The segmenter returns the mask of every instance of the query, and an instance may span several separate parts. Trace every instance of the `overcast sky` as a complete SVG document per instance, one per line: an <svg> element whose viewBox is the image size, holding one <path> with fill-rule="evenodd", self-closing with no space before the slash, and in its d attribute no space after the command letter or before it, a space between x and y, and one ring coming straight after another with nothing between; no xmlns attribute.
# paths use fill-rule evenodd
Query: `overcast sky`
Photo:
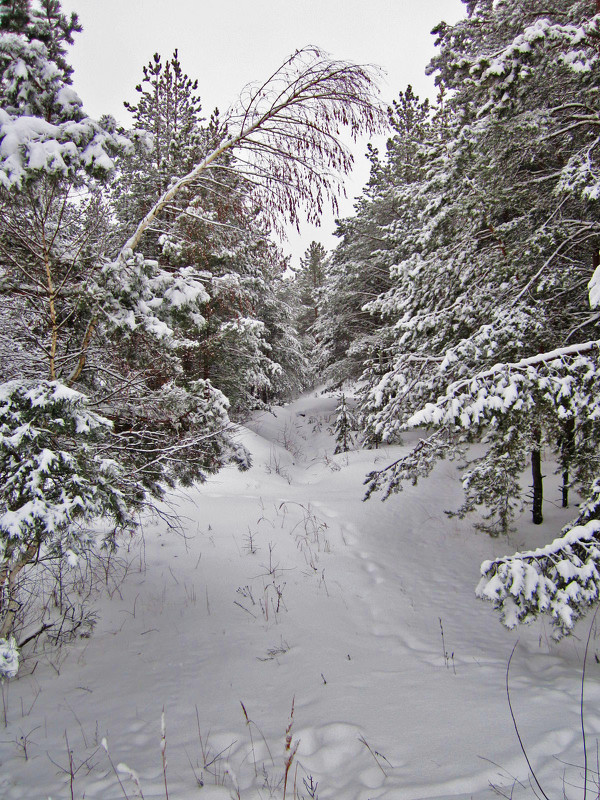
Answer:
<svg viewBox="0 0 600 800"><path fill-rule="evenodd" d="M77 11L84 30L77 37L69 59L75 70L74 83L89 116L97 117L108 112L126 125L127 117L122 101L136 101L135 87L141 80L143 67L157 51L167 60L176 47L185 73L199 81L199 91L207 117L215 107L225 111L246 83L268 76L291 52L308 44L317 45L337 58L380 65L386 73L381 85L382 100L388 104L409 82L420 96L436 96L432 80L424 75L425 67L434 51L432 29L441 19L453 24L464 14L462 0L209 0L77 0L62 0L64 12ZM326 216L320 230L305 226L300 236L293 235L285 250L297 258L314 238L329 248L335 245L333 215ZM340 204L341 216L352 213L353 196L358 195L368 175L368 165L364 157L365 143L360 142L355 153L356 169L346 188L350 199Z"/></svg>

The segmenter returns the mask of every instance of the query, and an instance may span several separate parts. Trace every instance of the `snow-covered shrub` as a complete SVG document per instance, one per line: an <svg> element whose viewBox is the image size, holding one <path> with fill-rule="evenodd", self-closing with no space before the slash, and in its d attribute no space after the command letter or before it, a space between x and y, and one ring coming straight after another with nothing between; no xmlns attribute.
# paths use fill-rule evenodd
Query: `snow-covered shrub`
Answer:
<svg viewBox="0 0 600 800"><path fill-rule="evenodd" d="M112 423L88 408L86 396L55 381L11 381L0 386L0 637L6 637L11 631L19 604L15 595L17 577L26 566L44 559L70 559L90 544L90 536L80 524L98 517L111 517L118 526L132 522L128 510L136 496L127 496L122 471L115 461L103 456Z"/></svg>

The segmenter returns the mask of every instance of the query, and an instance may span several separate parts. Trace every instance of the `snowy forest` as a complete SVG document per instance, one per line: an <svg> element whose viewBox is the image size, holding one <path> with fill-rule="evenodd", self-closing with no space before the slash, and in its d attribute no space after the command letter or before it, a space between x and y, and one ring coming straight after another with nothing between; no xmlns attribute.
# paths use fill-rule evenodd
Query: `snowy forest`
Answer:
<svg viewBox="0 0 600 800"><path fill-rule="evenodd" d="M0 0L0 794L12 798L217 798L303 800L450 797L598 797L599 682L595 613L600 594L600 0L464 0L464 19L435 27L436 56L422 68L436 80L434 102L403 86L389 108L378 99L379 68L338 60L314 45L298 49L268 76L256 76L224 112L203 109L200 80L186 73L183 53L153 54L141 69L127 127L108 116L91 120L74 88L68 49L83 26L55 0ZM368 145L370 176L350 216L337 220L335 249L312 240L295 267L280 247L287 226L319 222L326 207L335 210L353 161L352 142L364 137L387 143Z"/></svg>

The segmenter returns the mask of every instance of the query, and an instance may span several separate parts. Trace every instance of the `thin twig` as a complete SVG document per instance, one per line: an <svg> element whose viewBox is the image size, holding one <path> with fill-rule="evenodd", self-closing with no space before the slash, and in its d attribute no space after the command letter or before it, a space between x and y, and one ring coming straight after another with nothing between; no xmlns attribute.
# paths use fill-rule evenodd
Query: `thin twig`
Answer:
<svg viewBox="0 0 600 800"><path fill-rule="evenodd" d="M581 680L580 707L580 720L582 735L582 739L584 759L584 783L583 800L586 800L587 792L588 760L587 756L586 737L584 718L584 690L587 658L591 635L598 612L597 606L593 616L588 633L584 655Z"/></svg>
<svg viewBox="0 0 600 800"><path fill-rule="evenodd" d="M511 662L517 646L519 642L517 640L512 650L507 664L506 677L506 689L509 708L514 728L523 754L531 774L534 780L545 800L550 800L544 791L531 764L526 750L521 737L511 703L509 685L509 674Z"/></svg>

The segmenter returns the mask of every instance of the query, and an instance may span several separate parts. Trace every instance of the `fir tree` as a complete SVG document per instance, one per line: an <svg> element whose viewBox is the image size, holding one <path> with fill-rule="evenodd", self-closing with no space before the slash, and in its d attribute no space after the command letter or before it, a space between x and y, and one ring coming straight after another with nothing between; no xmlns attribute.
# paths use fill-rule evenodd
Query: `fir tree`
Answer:
<svg viewBox="0 0 600 800"><path fill-rule="evenodd" d="M311 326L315 324L319 316L320 292L325 280L326 262L326 249L319 243L313 240L300 260L300 267L295 276L301 308L298 314L298 329L301 335L306 334Z"/></svg>
<svg viewBox="0 0 600 800"><path fill-rule="evenodd" d="M354 439L353 432L356 428L356 421L348 406L344 392L342 393L336 411L336 419L334 427L334 432L336 443L334 454L338 454L344 452L348 452L354 444Z"/></svg>

